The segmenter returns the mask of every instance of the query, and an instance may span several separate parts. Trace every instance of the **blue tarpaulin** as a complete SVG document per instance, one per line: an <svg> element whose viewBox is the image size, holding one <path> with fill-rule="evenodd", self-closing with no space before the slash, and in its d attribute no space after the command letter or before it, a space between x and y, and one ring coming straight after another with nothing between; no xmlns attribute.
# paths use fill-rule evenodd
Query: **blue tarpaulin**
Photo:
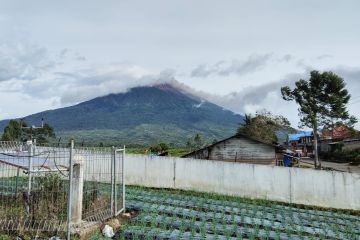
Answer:
<svg viewBox="0 0 360 240"><path fill-rule="evenodd" d="M291 141L296 141L300 140L301 137L309 137L313 136L313 132L311 131L305 131L300 133L294 134L288 134L288 140Z"/></svg>

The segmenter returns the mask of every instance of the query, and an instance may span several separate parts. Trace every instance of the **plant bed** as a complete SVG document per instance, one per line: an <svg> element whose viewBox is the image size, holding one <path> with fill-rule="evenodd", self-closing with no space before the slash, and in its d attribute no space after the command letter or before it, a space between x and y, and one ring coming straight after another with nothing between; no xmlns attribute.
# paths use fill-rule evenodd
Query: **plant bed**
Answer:
<svg viewBox="0 0 360 240"><path fill-rule="evenodd" d="M182 191L134 187L127 187L126 194L127 210L139 210L139 215L129 220L118 233L116 239L360 239L360 219L359 212L351 211L344 211L287 204L269 201L247 199L213 194Z"/></svg>

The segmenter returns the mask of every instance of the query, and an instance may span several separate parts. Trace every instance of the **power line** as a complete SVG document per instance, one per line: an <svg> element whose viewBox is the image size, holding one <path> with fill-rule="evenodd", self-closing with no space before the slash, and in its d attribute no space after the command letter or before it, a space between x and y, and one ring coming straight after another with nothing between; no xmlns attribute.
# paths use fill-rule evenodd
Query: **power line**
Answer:
<svg viewBox="0 0 360 240"><path fill-rule="evenodd" d="M352 97L350 103L349 101L349 105L352 105L360 102L360 95L358 96Z"/></svg>
<svg viewBox="0 0 360 240"><path fill-rule="evenodd" d="M360 98L359 100L349 103L349 105L351 105L355 104L360 103Z"/></svg>
<svg viewBox="0 0 360 240"><path fill-rule="evenodd" d="M360 95L358 96L353 97L351 98L352 102L354 100L360 99Z"/></svg>

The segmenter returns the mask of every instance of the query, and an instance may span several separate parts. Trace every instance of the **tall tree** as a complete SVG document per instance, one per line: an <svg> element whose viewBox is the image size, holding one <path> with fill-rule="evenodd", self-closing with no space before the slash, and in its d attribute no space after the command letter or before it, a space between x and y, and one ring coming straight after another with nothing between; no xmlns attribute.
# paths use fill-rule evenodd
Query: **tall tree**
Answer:
<svg viewBox="0 0 360 240"><path fill-rule="evenodd" d="M22 131L22 127L26 127L26 124L24 123L20 123L19 121L15 120L10 120L8 124L4 129L3 136L2 134L1 140L4 141L22 141L22 135L21 137Z"/></svg>
<svg viewBox="0 0 360 240"><path fill-rule="evenodd" d="M246 135L265 142L272 143L277 142L278 140L276 135L277 131L283 131L292 132L295 130L291 128L290 123L286 118L280 115L275 115L270 112L265 110L257 111L254 117L250 114L245 114L244 122L238 129L237 133Z"/></svg>
<svg viewBox="0 0 360 240"><path fill-rule="evenodd" d="M346 84L342 78L332 72L327 72L311 71L309 80L305 80L301 79L295 83L295 88L291 89L288 85L281 88L282 98L287 101L295 101L299 106L298 111L299 109L300 122L299 127L308 127L312 129L314 136L314 143L315 155L314 164L316 168L321 168L321 164L319 160L318 151L318 130L323 126L332 126L335 124L344 124L348 126L351 126L357 122L356 118L348 113L346 106L351 97L346 88Z"/></svg>

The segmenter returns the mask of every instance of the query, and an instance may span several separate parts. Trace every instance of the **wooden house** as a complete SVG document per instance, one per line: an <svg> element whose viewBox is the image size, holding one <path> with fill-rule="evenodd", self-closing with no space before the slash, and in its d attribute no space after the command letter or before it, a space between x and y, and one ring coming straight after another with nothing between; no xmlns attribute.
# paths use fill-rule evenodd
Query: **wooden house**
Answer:
<svg viewBox="0 0 360 240"><path fill-rule="evenodd" d="M294 134L288 134L288 147L293 151L301 154L301 156L307 156L311 154L313 154L313 146L314 136L312 131L304 131L306 132L302 132Z"/></svg>
<svg viewBox="0 0 360 240"><path fill-rule="evenodd" d="M210 160L228 161L244 163L265 164L267 165L276 163L276 146L274 145L263 142L244 135L238 134L205 147L194 151L190 153L183 156L185 158L190 158Z"/></svg>

